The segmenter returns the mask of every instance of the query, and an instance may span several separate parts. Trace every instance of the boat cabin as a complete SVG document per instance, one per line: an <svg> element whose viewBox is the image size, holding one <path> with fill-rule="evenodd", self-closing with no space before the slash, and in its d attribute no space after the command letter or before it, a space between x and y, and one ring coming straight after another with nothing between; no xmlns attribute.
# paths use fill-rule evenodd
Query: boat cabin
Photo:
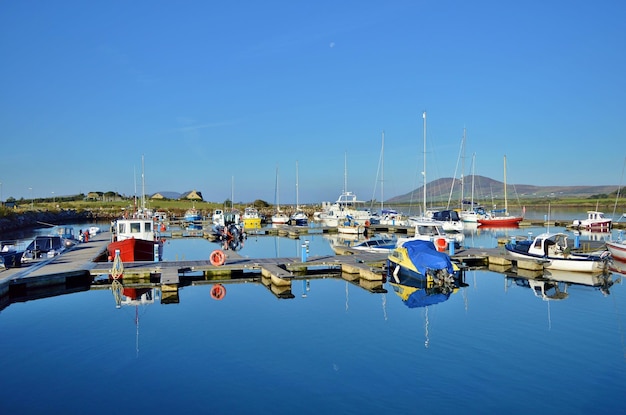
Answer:
<svg viewBox="0 0 626 415"><path fill-rule="evenodd" d="M135 219L120 219L115 222L113 228L114 236L113 234L114 240L119 241L132 238L151 241L156 239L157 235L154 227L155 225L151 219L144 219L139 218Z"/></svg>
<svg viewBox="0 0 626 415"><path fill-rule="evenodd" d="M529 248L528 253L531 254L543 256L553 256L558 253L561 253L567 249L568 245L567 241L568 237L565 233L557 233L551 234L545 233L537 236Z"/></svg>

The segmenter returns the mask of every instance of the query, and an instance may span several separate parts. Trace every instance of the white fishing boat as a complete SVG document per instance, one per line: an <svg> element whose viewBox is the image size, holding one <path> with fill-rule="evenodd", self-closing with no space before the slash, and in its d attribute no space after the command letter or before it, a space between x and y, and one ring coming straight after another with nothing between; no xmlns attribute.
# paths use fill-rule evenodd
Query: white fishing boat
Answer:
<svg viewBox="0 0 626 415"><path fill-rule="evenodd" d="M535 260L543 264L544 269L580 272L601 272L606 270L608 261L610 256L608 251L598 253L586 254L572 252L571 248L568 243L568 235L562 232L550 233L546 232L537 236L532 240L515 240L504 245L506 250L513 258Z"/></svg>

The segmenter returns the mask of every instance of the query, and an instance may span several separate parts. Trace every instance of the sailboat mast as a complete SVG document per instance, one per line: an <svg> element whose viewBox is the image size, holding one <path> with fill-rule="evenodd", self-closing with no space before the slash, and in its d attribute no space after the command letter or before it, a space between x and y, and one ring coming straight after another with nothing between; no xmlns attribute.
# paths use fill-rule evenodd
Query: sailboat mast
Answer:
<svg viewBox="0 0 626 415"><path fill-rule="evenodd" d="M142 179L142 194L141 201L142 211L145 211L145 183L144 164L144 155L142 155L142 171L141 175Z"/></svg>
<svg viewBox="0 0 626 415"><path fill-rule="evenodd" d="M460 209L463 210L464 194L464 188L465 178L464 174L465 170L465 153L466 133L466 129L465 126L463 130L462 151L462 162L461 183L461 192L460 205Z"/></svg>
<svg viewBox="0 0 626 415"><path fill-rule="evenodd" d="M474 208L474 193L475 185L474 187L475 175L475 153L473 153L472 158L472 180L471 199L471 205L472 211Z"/></svg>
<svg viewBox="0 0 626 415"><path fill-rule="evenodd" d="M506 164L506 154L504 157L504 189L505 209L505 215L508 215L508 207L507 188L507 183Z"/></svg>
<svg viewBox="0 0 626 415"><path fill-rule="evenodd" d="M382 138L381 159L381 215L382 213L384 202L384 129L382 132Z"/></svg>
<svg viewBox="0 0 626 415"><path fill-rule="evenodd" d="M423 213L421 214L425 215L426 213L426 198L427 194L426 187L427 180L426 173L426 113L424 110L423 115L423 130L424 139L423 162L423 166L424 168L422 173L424 182L423 187Z"/></svg>
<svg viewBox="0 0 626 415"><path fill-rule="evenodd" d="M344 156L344 193L348 192L347 191L347 153L345 153Z"/></svg>
<svg viewBox="0 0 626 415"><path fill-rule="evenodd" d="M299 210L299 187L298 170L298 161L296 161L296 210Z"/></svg>

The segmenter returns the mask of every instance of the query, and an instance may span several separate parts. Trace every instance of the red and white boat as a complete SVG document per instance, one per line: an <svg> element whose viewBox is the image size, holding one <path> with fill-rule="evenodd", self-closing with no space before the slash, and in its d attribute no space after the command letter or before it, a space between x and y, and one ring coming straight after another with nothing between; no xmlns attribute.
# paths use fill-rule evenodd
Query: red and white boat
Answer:
<svg viewBox="0 0 626 415"><path fill-rule="evenodd" d="M606 230L610 230L612 226L612 219L605 216L603 212L597 211L587 211L587 218L582 220L576 220L573 222L573 226L579 229L594 230L599 231Z"/></svg>
<svg viewBox="0 0 626 415"><path fill-rule="evenodd" d="M620 240L622 241L607 241L606 246L611 254L612 258L619 261L626 262L626 241Z"/></svg>
<svg viewBox="0 0 626 415"><path fill-rule="evenodd" d="M112 241L107 248L109 258L114 259L117 252L119 254L122 262L151 261L158 261L162 258L163 248L163 242L156 228L157 224L150 218L133 218L131 219L119 219L113 223L113 232Z"/></svg>

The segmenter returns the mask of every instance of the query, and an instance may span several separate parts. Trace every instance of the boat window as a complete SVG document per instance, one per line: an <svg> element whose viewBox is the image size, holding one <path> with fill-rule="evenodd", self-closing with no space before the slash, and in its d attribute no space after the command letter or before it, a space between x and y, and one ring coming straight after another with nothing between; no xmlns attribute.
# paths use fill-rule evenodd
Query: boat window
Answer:
<svg viewBox="0 0 626 415"><path fill-rule="evenodd" d="M135 222L130 224L130 229L131 233L139 233L141 230L141 224L137 222Z"/></svg>
<svg viewBox="0 0 626 415"><path fill-rule="evenodd" d="M126 229L125 223L119 223L118 226L118 233L126 233L125 227Z"/></svg>
<svg viewBox="0 0 626 415"><path fill-rule="evenodd" d="M150 222L146 222L145 225L145 231L147 232L151 232L152 230L152 223Z"/></svg>
<svg viewBox="0 0 626 415"><path fill-rule="evenodd" d="M435 233L432 227L426 226L419 226L419 234L422 235L434 235Z"/></svg>

